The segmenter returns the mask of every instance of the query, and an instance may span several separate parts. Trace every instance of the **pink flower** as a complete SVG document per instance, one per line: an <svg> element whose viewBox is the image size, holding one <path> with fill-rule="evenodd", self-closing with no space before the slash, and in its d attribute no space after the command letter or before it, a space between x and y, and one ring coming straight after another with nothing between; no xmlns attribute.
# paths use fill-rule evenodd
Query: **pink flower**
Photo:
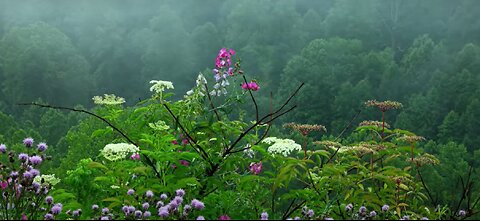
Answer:
<svg viewBox="0 0 480 221"><path fill-rule="evenodd" d="M231 56L234 56L235 54L235 50L234 49L230 49L229 51Z"/></svg>
<svg viewBox="0 0 480 221"><path fill-rule="evenodd" d="M260 88L259 87L257 83L253 81L249 83L248 86L251 90L256 91Z"/></svg>
<svg viewBox="0 0 480 221"><path fill-rule="evenodd" d="M187 140L186 138L182 140L182 145L187 145L188 143L188 138Z"/></svg>
<svg viewBox="0 0 480 221"><path fill-rule="evenodd" d="M246 90L251 90L256 91L260 88L256 82L254 81L249 82L251 83L244 83L242 84L242 88Z"/></svg>
<svg viewBox="0 0 480 221"><path fill-rule="evenodd" d="M178 141L176 140L172 140L171 142L173 143L171 144L178 145Z"/></svg>
<svg viewBox="0 0 480 221"><path fill-rule="evenodd" d="M254 175L258 175L261 172L262 168L262 162L254 163L252 162L249 167L251 173L256 174Z"/></svg>
<svg viewBox="0 0 480 221"><path fill-rule="evenodd" d="M220 220L231 220L231 218L227 215L223 215L218 218Z"/></svg>
<svg viewBox="0 0 480 221"><path fill-rule="evenodd" d="M189 166L189 162L185 160L179 160L180 164L184 165L185 166Z"/></svg>
<svg viewBox="0 0 480 221"><path fill-rule="evenodd" d="M4 190L8 187L8 183L7 182L3 182L3 180L0 184L0 185L2 189L3 190Z"/></svg>
<svg viewBox="0 0 480 221"><path fill-rule="evenodd" d="M133 153L135 154L132 154L130 158L133 160L140 160L140 155L137 153Z"/></svg>

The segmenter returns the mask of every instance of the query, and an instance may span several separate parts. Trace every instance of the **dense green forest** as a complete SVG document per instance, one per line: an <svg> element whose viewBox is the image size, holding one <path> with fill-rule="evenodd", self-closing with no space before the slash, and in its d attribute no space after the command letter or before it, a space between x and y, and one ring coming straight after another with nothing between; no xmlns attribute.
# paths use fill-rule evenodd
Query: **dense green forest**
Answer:
<svg viewBox="0 0 480 221"><path fill-rule="evenodd" d="M181 188L205 203L204 218L259 219L270 213L270 219L284 219L297 216L303 219L345 218L358 219L403 218L406 213L412 218L461 219L478 218L480 187L476 181L480 178L480 76L480 0L366 0L360 1L334 0L249 0L239 1L202 0L72 1L50 0L13 1L0 0L0 143L20 153L27 145L24 139L30 137L37 143L44 142L49 145L42 166L42 174L54 174L61 179L53 196L73 211L81 208L83 212L72 217L86 219L107 217L90 207L96 203L113 210L133 201L129 199L118 200L120 193L103 189L128 178L126 170L145 175L135 184L138 192L154 189L155 195ZM106 145L121 142L140 147L141 153L117 164L105 160ZM288 138L301 147L296 157L286 158L267 156L265 138L272 143L285 141L275 139ZM365 147L363 141L377 147L356 158L345 156L340 146ZM377 206L378 215L353 214L347 207L356 195L354 211L363 203L370 209ZM236 149L237 143L255 151L259 164L253 164ZM262 170L262 163L267 176L243 176L238 169L243 162L256 175ZM409 178L412 183L389 183L383 179L393 173ZM115 93L119 105L106 104L108 97L92 98ZM36 217L37 213L8 216L2 210L0 219L25 216ZM389 204L394 214L381 213L383 203ZM366 193L343 193L353 185ZM234 200L242 190L251 201ZM187 216L163 216L158 214L162 218L195 219ZM406 191L404 205L400 202L399 191ZM228 76L215 75L216 70L229 72ZM367 166L350 168L358 160ZM131 211L122 218L139 218ZM383 185L386 192L370 194ZM171 162L179 160L180 164L170 171ZM258 182L258 187L246 187L247 182ZM234 185L233 189L222 189L225 183ZM325 181L321 176L342 178ZM287 111L283 108L287 103L295 106ZM1 182L10 175L2 171ZM399 147L384 153L384 147ZM306 130L301 125L318 125ZM370 172L382 178L368 178ZM0 207L7 212L7 200ZM339 145L336 152L326 148ZM51 106L44 108L30 102ZM315 215L310 215L308 208L315 210ZM72 108L65 111L55 107ZM209 146L203 153L202 145Z"/></svg>

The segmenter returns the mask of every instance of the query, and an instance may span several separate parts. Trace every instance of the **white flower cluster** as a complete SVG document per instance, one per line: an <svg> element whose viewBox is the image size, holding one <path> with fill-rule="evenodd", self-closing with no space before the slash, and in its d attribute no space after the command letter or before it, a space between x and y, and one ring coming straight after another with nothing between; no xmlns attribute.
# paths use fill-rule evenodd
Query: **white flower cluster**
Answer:
<svg viewBox="0 0 480 221"><path fill-rule="evenodd" d="M196 82L196 89L193 89L186 92L187 97L188 96L192 96L194 94L194 90L198 90L198 93L200 97L201 97L205 96L206 92L206 90L205 86L207 83L207 81L205 77L200 73L197 77Z"/></svg>
<svg viewBox="0 0 480 221"><path fill-rule="evenodd" d="M125 99L121 97L118 97L113 94L104 94L104 97L99 96L95 96L91 99L93 100L95 104L102 105L116 105L120 104L125 103Z"/></svg>
<svg viewBox="0 0 480 221"><path fill-rule="evenodd" d="M44 184L48 184L52 187L59 183L60 181L60 179L55 177L55 174L50 174L46 175L36 176L33 181L41 184L44 185ZM43 179L43 184L42 182Z"/></svg>
<svg viewBox="0 0 480 221"><path fill-rule="evenodd" d="M161 131L168 130L170 128L165 122L160 120L161 121L158 121L154 123L150 123L148 124L150 128L152 128L154 130Z"/></svg>
<svg viewBox="0 0 480 221"><path fill-rule="evenodd" d="M281 139L274 137L269 137L267 138L266 138L262 141L263 143L272 144L269 148L268 146L268 152L272 154L281 154L285 156L285 157L289 155L292 151L296 150L298 151L302 150L301 145L290 139Z"/></svg>
<svg viewBox="0 0 480 221"><path fill-rule="evenodd" d="M107 159L111 161L115 161L125 159L127 155L131 153L135 153L139 151L139 148L132 144L122 143L119 143L115 144L107 144L103 149L101 152L103 156Z"/></svg>
<svg viewBox="0 0 480 221"><path fill-rule="evenodd" d="M150 88L150 91L154 92L158 94L162 93L165 89L174 89L173 83L169 81L153 80L151 80L150 83L153 84Z"/></svg>

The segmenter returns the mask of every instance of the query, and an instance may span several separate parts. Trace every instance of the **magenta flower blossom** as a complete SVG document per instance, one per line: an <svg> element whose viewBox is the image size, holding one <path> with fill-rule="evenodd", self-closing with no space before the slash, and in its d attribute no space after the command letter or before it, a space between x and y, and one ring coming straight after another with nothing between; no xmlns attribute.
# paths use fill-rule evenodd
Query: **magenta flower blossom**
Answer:
<svg viewBox="0 0 480 221"><path fill-rule="evenodd" d="M251 90L256 91L260 89L260 88L256 82L254 81L250 81L252 82L246 83L244 82L241 87L245 90Z"/></svg>
<svg viewBox="0 0 480 221"><path fill-rule="evenodd" d="M137 153L132 154L130 157L132 160L136 160L136 161L140 160L140 155Z"/></svg>
<svg viewBox="0 0 480 221"><path fill-rule="evenodd" d="M21 219L22 220L28 220L28 217L24 214L22 214Z"/></svg>
<svg viewBox="0 0 480 221"><path fill-rule="evenodd" d="M29 158L29 162L33 165L38 165L42 163L42 158L38 156L33 156Z"/></svg>
<svg viewBox="0 0 480 221"><path fill-rule="evenodd" d="M189 162L185 160L179 160L179 163L185 166L189 166Z"/></svg>
<svg viewBox="0 0 480 221"><path fill-rule="evenodd" d="M0 183L1 189L4 190L8 187L8 182L3 181L1 182Z"/></svg>
<svg viewBox="0 0 480 221"><path fill-rule="evenodd" d="M227 215L223 215L219 217L218 220L231 220L231 218Z"/></svg>
<svg viewBox="0 0 480 221"><path fill-rule="evenodd" d="M29 137L27 139L26 137L23 141L23 145L24 143L25 147L30 148L32 145L34 141L33 138Z"/></svg>
<svg viewBox="0 0 480 221"><path fill-rule="evenodd" d="M261 215L261 220L268 220L268 213L267 212L263 212Z"/></svg>
<svg viewBox="0 0 480 221"><path fill-rule="evenodd" d="M171 144L178 145L178 141L176 140L172 140L171 142L173 143Z"/></svg>
<svg viewBox="0 0 480 221"><path fill-rule="evenodd" d="M257 175L261 172L262 168L262 162L254 163L252 162L249 167L251 173L255 174L253 175Z"/></svg>
<svg viewBox="0 0 480 221"><path fill-rule="evenodd" d="M205 207L204 203L196 199L193 199L191 202L191 206L194 208L199 210L203 210Z"/></svg>
<svg viewBox="0 0 480 221"><path fill-rule="evenodd" d="M2 153L6 153L6 150L7 148L5 144L0 144L0 152Z"/></svg>
<svg viewBox="0 0 480 221"><path fill-rule="evenodd" d="M182 189L177 189L176 191L176 195L180 197L183 197L185 195L185 191Z"/></svg>
<svg viewBox="0 0 480 221"><path fill-rule="evenodd" d="M37 146L37 150L40 152L42 152L46 150L48 146L47 145L46 143L42 142L43 143L39 143Z"/></svg>
<svg viewBox="0 0 480 221"><path fill-rule="evenodd" d="M182 145L187 145L188 143L188 139L186 138L182 140Z"/></svg>

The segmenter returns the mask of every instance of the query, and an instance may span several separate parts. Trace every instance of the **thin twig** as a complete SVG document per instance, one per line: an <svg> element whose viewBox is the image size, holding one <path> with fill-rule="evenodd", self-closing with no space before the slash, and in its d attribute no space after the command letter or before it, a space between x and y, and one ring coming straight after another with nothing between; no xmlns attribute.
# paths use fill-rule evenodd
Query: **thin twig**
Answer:
<svg viewBox="0 0 480 221"><path fill-rule="evenodd" d="M350 121L347 125L335 139L334 141L336 141L350 128L354 121L360 114L362 110L360 109L359 109L356 114ZM334 153L328 160L326 164L330 163L331 161L335 156L338 152L341 147L337 147L336 151ZM322 165L323 167L323 164Z"/></svg>
<svg viewBox="0 0 480 221"><path fill-rule="evenodd" d="M191 136L186 130L183 126L179 120L176 116L166 104L163 104L163 105L171 115L180 127L183 132L185 133L188 138L189 143L197 152L201 152L200 155L205 160L210 163L211 166L213 166L213 162L211 162L211 161L208 154L206 152Z"/></svg>
<svg viewBox="0 0 480 221"><path fill-rule="evenodd" d="M294 109L296 106L293 107L286 111L282 113L278 116L274 117L273 116L281 111L290 101L298 92L303 86L304 84L303 82L295 91L284 103L281 107L274 112L266 115L259 120L257 121L250 127L239 135L239 136L224 153L222 156L224 157L230 154L233 149L244 136L248 134L251 130L260 124L266 119L271 116L271 119L265 123L271 122L280 116Z"/></svg>
<svg viewBox="0 0 480 221"><path fill-rule="evenodd" d="M138 147L140 146L126 135L126 134L116 127L114 125L104 118L96 114L82 109L78 109L66 107L47 105L43 104L39 104L35 102L30 102L32 103L19 103L16 105L27 106L38 106L44 108L67 110L77 112L85 113L92 116L96 117L96 118L101 120L107 124L116 131L130 143ZM157 177L161 177L159 172L157 171L156 167L150 159L146 155L142 153L143 156L146 160L148 165L150 165L156 173Z"/></svg>
<svg viewBox="0 0 480 221"><path fill-rule="evenodd" d="M416 168L417 172L421 180L421 182L423 186L427 192L428 196L429 197L431 202L434 207L436 206L436 200L434 200L431 194L429 189L426 185L424 181L423 176L422 176L419 168L417 166Z"/></svg>
<svg viewBox="0 0 480 221"><path fill-rule="evenodd" d="M292 214L297 210L304 204L308 201L305 200L295 206L294 208L282 217L282 220L284 220Z"/></svg>

